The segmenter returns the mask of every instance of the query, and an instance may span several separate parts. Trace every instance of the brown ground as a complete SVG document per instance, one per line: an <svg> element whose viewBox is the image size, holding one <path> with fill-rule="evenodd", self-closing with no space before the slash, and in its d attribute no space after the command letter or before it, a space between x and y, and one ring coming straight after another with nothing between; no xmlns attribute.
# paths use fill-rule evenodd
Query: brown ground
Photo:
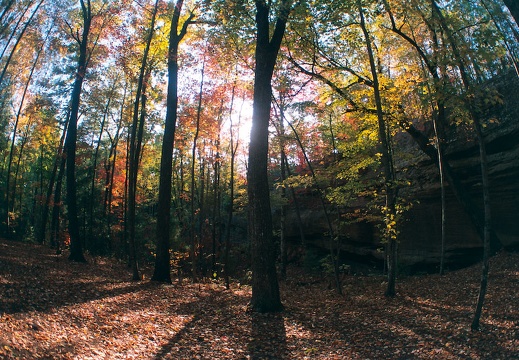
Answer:
<svg viewBox="0 0 519 360"><path fill-rule="evenodd" d="M0 358L47 359L519 359L519 254L502 253L492 259L490 280L481 332L470 332L470 324L478 291L480 265L450 273L443 277L435 275L399 279L397 298L391 300L383 297L384 277L350 277L345 278L344 296L339 296L327 289L325 282L315 282L300 271L288 272L293 279L282 285L282 295L286 310L280 314L258 315L247 310L250 288L236 284L228 291L218 283L161 285L145 281L137 283L128 281L129 273L126 267L112 260L98 259L85 265L67 262L66 255L55 256L49 248L0 240Z"/></svg>

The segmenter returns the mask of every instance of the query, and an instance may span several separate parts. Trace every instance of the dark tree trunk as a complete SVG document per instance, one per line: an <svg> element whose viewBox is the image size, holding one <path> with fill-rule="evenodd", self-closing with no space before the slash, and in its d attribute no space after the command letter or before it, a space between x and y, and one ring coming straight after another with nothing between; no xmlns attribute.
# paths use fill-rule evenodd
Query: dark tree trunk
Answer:
<svg viewBox="0 0 519 360"><path fill-rule="evenodd" d="M95 199L95 186L97 175L97 164L100 146L101 146L102 135L104 131L106 120L108 116L109 109L112 98L115 88L117 80L115 80L113 85L112 90L106 104L100 127L99 134L96 146L93 157L92 174L91 178L90 191L90 198L88 230L88 242L93 246L97 245L95 241L93 241L94 235L94 225L95 221L94 212L94 203L98 203Z"/></svg>
<svg viewBox="0 0 519 360"><path fill-rule="evenodd" d="M485 219L484 213L480 212L458 177L451 168L448 161L443 161L443 169L445 177L460 204L469 217L483 242L484 242L485 231L484 227ZM433 78L435 83L435 90L440 94L444 91L441 85L443 82L440 75L440 69L428 56L413 39L401 31L397 26L388 3L384 0L384 4L392 22L392 31L399 35L409 43L416 51L425 64L427 69ZM423 152L430 157L435 164L439 164L437 150L430 143L430 139L414 127L411 122L404 122L402 126L412 137ZM490 254L494 253L502 247L502 243L496 234L490 228ZM437 101L439 126L446 123L446 116L442 95ZM436 2L432 1L433 7ZM430 30L434 33L434 28Z"/></svg>
<svg viewBox="0 0 519 360"><path fill-rule="evenodd" d="M12 210L13 214L16 213L16 194L17 182L19 174L20 167L22 160L23 151L28 140L28 135L29 129L31 125L30 122L26 125L25 133L23 134L18 155L18 158L16 162L15 170L13 178L12 201L12 206L10 206ZM20 192L19 205L20 203L20 211L22 207L23 188L21 189ZM21 179L21 180L23 184L23 179ZM8 205L9 210L9 204ZM21 210L20 213L21 216ZM22 176L23 178L23 173Z"/></svg>
<svg viewBox="0 0 519 360"><path fill-rule="evenodd" d="M287 0L281 1L276 25L271 40L270 36L269 7L266 2L256 0L256 15L257 35L255 55L256 61L254 83L253 114L249 151L247 179L248 183L249 219L248 228L252 254L252 291L251 306L254 311L261 312L270 312L282 310L280 295L275 263L275 246L273 238L270 199L270 193L267 168L268 164L268 129L269 125L272 93L271 81L275 64L285 30L290 10L291 2Z"/></svg>
<svg viewBox="0 0 519 360"><path fill-rule="evenodd" d="M360 23L365 39L369 59L372 78L378 124L378 134L379 150L381 154L381 161L384 174L384 184L386 195L386 202L387 222L391 222L396 221L396 191L394 181L394 175L392 169L392 158L389 146L388 134L384 117L377 70L372 47L370 36L365 24L364 16L361 1L358 0L358 5L360 16ZM397 241L391 232L385 237L388 245L387 259L388 271L388 281L385 295L389 297L395 297L397 250Z"/></svg>
<svg viewBox="0 0 519 360"><path fill-rule="evenodd" d="M159 1L157 0L153 9L150 27L143 56L141 63L134 104L130 142L130 154L128 168L129 168L128 187L128 216L127 223L129 230L129 238L128 240L130 265L132 270L132 280L137 281L141 280L138 264L136 242L136 197L138 174L144 129L144 124L146 116L146 97L147 81L150 75L147 62L149 51L153 37L156 17Z"/></svg>
<svg viewBox="0 0 519 360"><path fill-rule="evenodd" d="M113 244L112 237L112 231L111 227L112 221L112 203L114 179L118 152L117 152L124 115L124 111L126 100L126 93L127 89L125 84L120 111L120 117L117 126L117 130L110 148L106 168L107 173L106 177L104 201L104 212L109 239L109 245L111 249Z"/></svg>
<svg viewBox="0 0 519 360"><path fill-rule="evenodd" d="M187 32L187 28L195 15L191 13L179 32L179 24L180 16L183 4L183 0L177 0L171 22L171 27L169 40L168 61L168 90L166 104L166 115L161 157L159 188L159 195L157 211L157 240L155 266L152 280L162 282L171 283L170 266L170 226L172 190L172 169L173 149L177 116L178 94L178 56L179 44Z"/></svg>
<svg viewBox="0 0 519 360"><path fill-rule="evenodd" d="M229 128L230 138L230 147L231 155L230 160L229 199L230 197L229 210L225 229L224 248L224 267L223 269L226 289L230 289L230 268L229 264L230 256L230 244L231 230L233 217L234 195L234 188L235 158L239 144L239 140L236 140L236 145L234 142L234 137L232 115L234 104L235 90L235 86L233 86L232 91L231 102L229 114L229 118L230 124Z"/></svg>
<svg viewBox="0 0 519 360"><path fill-rule="evenodd" d="M288 164L286 156L285 145L285 141L284 112L285 108L283 96L284 95L280 94L279 109L279 134L278 132L280 148L280 180L282 184L281 189L281 194L282 202L280 216L280 274L282 279L286 281L287 271L288 254L286 236L286 223L287 209L286 200L287 196L286 189L284 182L287 178L287 168Z"/></svg>
<svg viewBox="0 0 519 360"><path fill-rule="evenodd" d="M204 80L205 62L204 58L201 75L201 79L199 93L195 131L192 144L190 176L191 176L190 193L190 225L191 249L190 253L192 272L192 278L194 283L197 278L197 252L202 250L199 249L200 237L196 230L197 220L197 213L199 214L198 219L203 218L200 212L203 204L203 192L204 194L203 182L204 172L203 163L201 164L200 175L201 180L200 185L199 207L197 210L195 206L196 198L196 183L195 178L196 156L197 145L200 129L200 123L202 107L202 101Z"/></svg>
<svg viewBox="0 0 519 360"><path fill-rule="evenodd" d="M146 117L146 103L147 99L146 95L149 73L146 73L140 80L143 84L140 90L140 99L136 100L135 104L130 145L129 173L128 184L129 189L128 194L128 201L129 249L129 258L132 271L132 280L137 281L141 280L140 270L138 264L136 238L136 197L137 191L138 171L141 157L142 147L142 142L144 131L144 124Z"/></svg>
<svg viewBox="0 0 519 360"><path fill-rule="evenodd" d="M489 263L489 259L491 251L491 245L490 241L492 220L491 217L488 166L486 150L482 129L482 121L475 102L475 98L471 96L472 90L472 83L465 66L465 60L457 46L458 44L440 8L435 0L431 0L433 12L437 17L440 23L447 36L449 42L455 59L458 66L463 86L467 96L465 103L469 112L474 128L478 142L479 148L483 198L484 210L483 235L483 264L480 284L480 288L474 316L471 326L472 331L478 330L488 284Z"/></svg>
<svg viewBox="0 0 519 360"><path fill-rule="evenodd" d="M286 280L287 274L288 252L287 245L286 232L286 228L287 206L285 202L287 197L286 191L286 187L283 185L281 188L281 195L283 203L281 207L280 222L280 259L281 257L280 273L283 280ZM281 171L281 182L283 182L287 179L286 172L286 155L284 149L284 145L282 145L281 154L281 161L280 165Z"/></svg>
<svg viewBox="0 0 519 360"><path fill-rule="evenodd" d="M491 214L490 201L488 170L487 161L487 157L481 125L477 119L474 123L479 144L481 164L483 198L485 218L484 228L483 261L482 272L480 284L480 288L473 321L471 325L471 330L478 330L488 284L489 263L490 253Z"/></svg>
<svg viewBox="0 0 519 360"><path fill-rule="evenodd" d="M69 261L86 262L83 252L80 236L77 201L76 166L77 127L80 101L81 98L82 86L86 72L88 39L92 17L90 5L90 0L86 4L81 0L81 4L83 20L83 30L81 38L76 39L79 43L79 55L75 79L71 99L71 109L68 129L65 141L66 165L67 204L69 225L70 245Z"/></svg>
<svg viewBox="0 0 519 360"><path fill-rule="evenodd" d="M60 236L60 218L61 202L63 179L65 173L66 157L64 153L62 153L60 158L59 156L57 160L60 164L56 182L56 186L54 194L51 223L51 244L55 244L57 250L57 254L61 252L62 242Z"/></svg>
<svg viewBox="0 0 519 360"><path fill-rule="evenodd" d="M215 142L216 153L215 154L213 168L214 175L213 188L212 187L213 195L212 224L212 264L211 268L212 270L211 277L216 278L218 272L217 265L217 251L221 246L222 232L221 209L221 190L220 185L221 171L220 173L221 166L220 149L222 125L223 98L222 100L218 117L218 137Z"/></svg>

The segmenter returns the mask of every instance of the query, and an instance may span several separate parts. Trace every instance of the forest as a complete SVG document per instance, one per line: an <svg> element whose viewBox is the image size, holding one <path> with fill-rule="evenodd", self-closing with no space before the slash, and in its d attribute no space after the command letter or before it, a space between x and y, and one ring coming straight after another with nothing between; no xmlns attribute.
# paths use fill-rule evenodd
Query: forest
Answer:
<svg viewBox="0 0 519 360"><path fill-rule="evenodd" d="M0 358L67 358L391 359L463 359L517 358L519 351L519 254L519 122L519 4L514 0L212 0L0 0L0 333Z"/></svg>

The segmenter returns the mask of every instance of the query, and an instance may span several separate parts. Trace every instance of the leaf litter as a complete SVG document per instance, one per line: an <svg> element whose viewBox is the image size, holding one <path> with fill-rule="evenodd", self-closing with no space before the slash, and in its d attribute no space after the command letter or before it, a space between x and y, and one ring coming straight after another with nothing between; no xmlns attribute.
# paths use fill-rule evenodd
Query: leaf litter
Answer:
<svg viewBox="0 0 519 360"><path fill-rule="evenodd" d="M327 288L327 282L319 277L312 278L300 268L290 268L287 281L280 283L285 311L273 314L257 314L247 310L251 292L249 286L233 284L229 291L219 282L159 284L147 281L131 282L129 268L114 259L96 258L85 264L70 263L65 255L56 256L47 247L0 240L0 358L5 359L504 359L519 359L519 254L502 252L492 259L488 290L480 331L472 332L470 326L479 286L480 264L443 275L427 275L399 278L396 299L384 298L384 276L347 276L344 281L344 295L340 296Z"/></svg>

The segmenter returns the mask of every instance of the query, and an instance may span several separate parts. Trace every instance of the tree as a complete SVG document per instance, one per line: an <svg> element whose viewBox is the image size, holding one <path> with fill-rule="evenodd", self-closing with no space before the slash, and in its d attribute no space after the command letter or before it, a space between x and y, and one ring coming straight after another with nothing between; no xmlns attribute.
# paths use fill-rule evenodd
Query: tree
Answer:
<svg viewBox="0 0 519 360"><path fill-rule="evenodd" d="M388 133L382 105L382 101L377 69L371 38L366 26L362 0L357 0L361 28L364 35L369 61L376 107L376 111L378 126L378 146L381 156L381 160L383 171L386 202L384 209L384 218L386 233L386 238L388 249L387 253L388 257L387 263L388 267L388 281L385 295L391 298L395 296L396 269L397 261L397 247L396 230L392 228L397 227L396 202L397 192L393 168L393 161L390 146L390 139L388 139Z"/></svg>
<svg viewBox="0 0 519 360"><path fill-rule="evenodd" d="M468 109L469 115L475 131L478 143L480 162L484 212L483 235L483 262L480 286L480 290L473 320L471 327L472 330L478 330L481 315L488 284L488 280L490 249L490 237L492 222L490 204L489 179L488 175L489 173L486 146L482 128L483 127L482 120L476 105L475 96L471 80L465 65L466 61L463 57L453 33L448 24L436 0L432 0L432 9L446 35L448 42L451 46L453 58L458 67L463 86L466 93L465 103Z"/></svg>
<svg viewBox="0 0 519 360"><path fill-rule="evenodd" d="M166 103L166 115L161 157L160 169L159 190L157 213L157 240L155 266L152 280L169 283L171 282L170 271L170 256L169 252L170 248L170 211L172 195L172 168L173 148L175 136L175 130L177 118L178 94L178 59L179 45L186 34L188 27L196 15L191 11L189 15L180 28L180 18L184 0L177 0L171 20L169 39L168 62L168 85Z"/></svg>
<svg viewBox="0 0 519 360"><path fill-rule="evenodd" d="M86 74L88 53L88 45L91 23L92 25L92 9L90 0L80 0L83 24L82 30L82 34L73 35L79 46L79 51L74 84L71 96L71 109L67 132L65 140L66 166L67 204L69 224L70 246L70 250L69 261L86 262L82 248L79 229L77 201L76 174L76 164L77 130L80 102L83 82Z"/></svg>
<svg viewBox="0 0 519 360"><path fill-rule="evenodd" d="M224 275L226 287L228 290L230 287L230 244L231 232L234 210L234 198L235 176L235 163L236 155L239 145L239 139L235 137L233 128L232 111L233 113L236 86L236 82L235 80L232 87L229 111L229 131L230 135L229 151L230 155L229 164L230 169L229 172L229 207L226 226L225 226L224 249ZM241 117L241 111L240 113L240 119Z"/></svg>
<svg viewBox="0 0 519 360"><path fill-rule="evenodd" d="M157 0L153 8L151 18L149 30L141 63L135 96L129 148L128 177L128 213L129 235L129 245L130 265L133 273L132 278L134 281L141 280L141 277L138 265L136 243L136 199L138 172L142 149L142 144L146 114L147 89L149 84L151 73L148 63L148 58L152 40L155 30L155 23L158 9L159 1Z"/></svg>
<svg viewBox="0 0 519 360"><path fill-rule="evenodd" d="M431 88L434 89L433 99L436 105L435 115L440 129L448 124L448 119L446 109L448 100L455 97L451 94L457 90L449 88L449 84L456 82L453 80L449 79L445 66L441 66L442 62L451 62L450 53L445 50L443 55L449 58L437 61L442 58L442 52L437 48L439 44L435 46L435 51L431 54L427 53L426 39L422 46L411 36L403 32L403 25L406 23L397 24L389 3L385 0L384 4L391 22L391 30L411 45L418 55L423 63L425 68L433 80ZM469 193L463 185L459 177L454 171L447 160L442 159L442 171L454 194L468 216L483 242L485 236L484 219L484 213L480 212ZM440 162L437 149L432 146L429 137L415 127L411 120L407 119L403 119L400 124L413 139L419 147L433 162L439 166ZM496 251L503 246L496 234L490 228L491 253ZM435 29L431 23L427 21L426 25L431 28L432 36L438 43L439 29ZM442 132L440 132L440 141L445 141L442 137Z"/></svg>
<svg viewBox="0 0 519 360"><path fill-rule="evenodd" d="M191 158L191 166L190 173L191 177L190 188L191 197L190 202L190 206L191 222L190 226L191 230L190 232L191 242L190 240L191 248L191 252L192 276L194 282L197 277L197 255L199 244L199 235L196 230L196 217L195 202L196 185L195 176L196 158L197 144L200 133L200 124L202 108L203 89L204 85L205 59L205 53L202 65L200 85L196 115L195 133L192 141ZM202 198L203 195L203 185L200 192ZM203 176L203 168L201 171L201 176ZM198 210L202 207L202 200L200 206Z"/></svg>
<svg viewBox="0 0 519 360"><path fill-rule="evenodd" d="M252 266L252 291L251 306L254 311L261 312L269 312L278 311L282 309L275 263L275 248L273 239L269 184L267 171L268 159L268 129L269 125L272 94L271 80L285 30L292 4L291 0L283 0L278 3L276 25L270 37L270 4L265 1L256 0L256 27L257 32L255 56L256 62L254 80L253 114L251 134L249 147L248 170L247 174L249 207L249 236L251 244Z"/></svg>

